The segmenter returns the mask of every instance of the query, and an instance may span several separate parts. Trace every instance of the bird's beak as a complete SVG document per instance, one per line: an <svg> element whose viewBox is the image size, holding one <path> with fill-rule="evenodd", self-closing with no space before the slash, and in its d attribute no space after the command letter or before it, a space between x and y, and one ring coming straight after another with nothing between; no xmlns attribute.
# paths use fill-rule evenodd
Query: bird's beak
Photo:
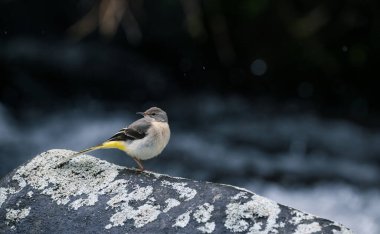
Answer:
<svg viewBox="0 0 380 234"><path fill-rule="evenodd" d="M137 112L136 114L145 116L145 112Z"/></svg>

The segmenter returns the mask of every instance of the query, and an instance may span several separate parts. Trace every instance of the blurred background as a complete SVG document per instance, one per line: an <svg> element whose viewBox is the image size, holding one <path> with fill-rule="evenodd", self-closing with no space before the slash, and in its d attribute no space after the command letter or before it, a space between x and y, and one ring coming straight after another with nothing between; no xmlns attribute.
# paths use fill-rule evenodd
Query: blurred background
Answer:
<svg viewBox="0 0 380 234"><path fill-rule="evenodd" d="M54 148L78 150L97 144L139 117L133 113L158 105L168 112L172 133L172 139L162 155L145 163L147 170L183 177L241 186L282 203L344 224L358 233L380 233L380 152L379 93L378 89L380 44L380 9L377 1L345 1L195 0L162 1L150 0L109 0L49 1L3 0L0 4L0 178L41 152ZM115 150L105 150L92 153L100 158L121 165L136 166L132 159Z"/></svg>

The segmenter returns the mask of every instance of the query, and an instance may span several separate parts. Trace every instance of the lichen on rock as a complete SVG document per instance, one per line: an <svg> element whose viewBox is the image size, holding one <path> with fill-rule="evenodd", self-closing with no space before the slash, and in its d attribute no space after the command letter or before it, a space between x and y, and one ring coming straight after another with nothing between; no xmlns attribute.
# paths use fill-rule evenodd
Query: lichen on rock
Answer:
<svg viewBox="0 0 380 234"><path fill-rule="evenodd" d="M12 232L17 233L33 232L40 233L62 232L121 233L139 232L152 233L169 232L198 233L219 233L235 232L264 233L313 232L332 233L337 232L350 233L350 230L339 224L284 206L246 190L232 186L194 181L181 178L177 178L150 172L138 173L134 170L112 164L87 155L76 158L60 168L56 168L57 163L75 152L64 150L51 150L39 155L14 171L0 181L0 220L7 220L0 224L0 233Z"/></svg>
<svg viewBox="0 0 380 234"><path fill-rule="evenodd" d="M23 219L29 215L31 209L29 206L28 208L20 209L6 209L6 220L10 221L11 222L17 222Z"/></svg>

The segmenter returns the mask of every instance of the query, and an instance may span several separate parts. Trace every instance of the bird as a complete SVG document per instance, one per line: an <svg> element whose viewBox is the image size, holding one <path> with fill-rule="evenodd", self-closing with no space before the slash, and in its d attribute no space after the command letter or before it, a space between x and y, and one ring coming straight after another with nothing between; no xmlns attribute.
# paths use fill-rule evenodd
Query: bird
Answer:
<svg viewBox="0 0 380 234"><path fill-rule="evenodd" d="M141 161L144 160L150 159L159 155L169 142L171 132L169 126L167 113L158 107L152 107L143 112L135 113L144 116L137 120L125 128L120 129L120 130L107 140L100 144L78 152L66 158L63 162L59 163L57 167L61 167L73 158L88 152L100 149L108 149L113 148L121 150L131 157L137 163L138 171L143 172L144 168Z"/></svg>

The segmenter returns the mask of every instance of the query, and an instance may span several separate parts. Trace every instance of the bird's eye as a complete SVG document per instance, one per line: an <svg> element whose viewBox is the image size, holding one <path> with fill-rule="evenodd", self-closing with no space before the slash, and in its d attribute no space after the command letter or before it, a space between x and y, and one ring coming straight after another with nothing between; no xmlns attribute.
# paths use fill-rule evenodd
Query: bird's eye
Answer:
<svg viewBox="0 0 380 234"><path fill-rule="evenodd" d="M150 114L154 116L157 114L155 113Z"/></svg>

